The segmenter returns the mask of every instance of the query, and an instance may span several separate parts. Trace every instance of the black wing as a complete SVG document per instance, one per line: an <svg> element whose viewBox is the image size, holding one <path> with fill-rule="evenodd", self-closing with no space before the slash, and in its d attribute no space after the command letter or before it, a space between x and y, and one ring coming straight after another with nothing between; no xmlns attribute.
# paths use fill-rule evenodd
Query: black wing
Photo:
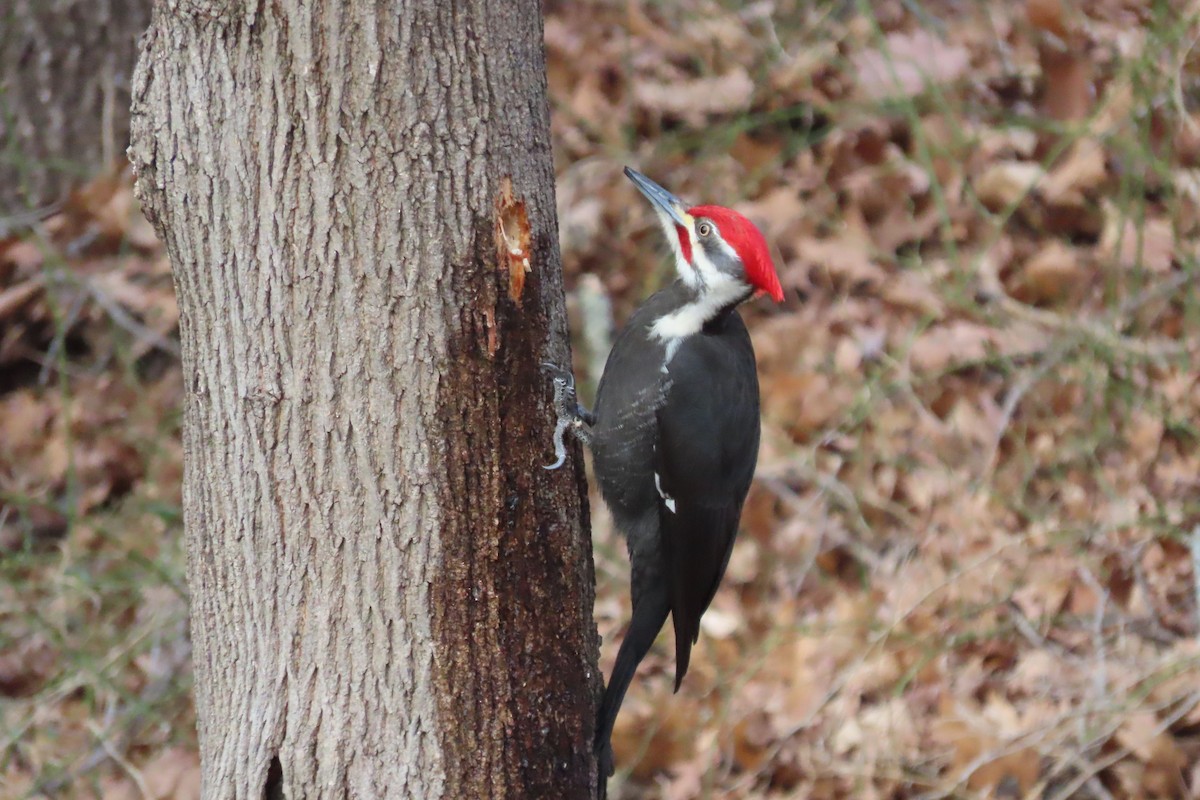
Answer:
<svg viewBox="0 0 1200 800"><path fill-rule="evenodd" d="M756 463L760 431L758 382L751 342L739 317L733 314L723 334L693 336L683 343L669 365L671 384L659 414L655 465L659 494L659 517L676 642L676 691L687 671L691 648L698 638L700 618L710 604L728 564L742 508Z"/></svg>

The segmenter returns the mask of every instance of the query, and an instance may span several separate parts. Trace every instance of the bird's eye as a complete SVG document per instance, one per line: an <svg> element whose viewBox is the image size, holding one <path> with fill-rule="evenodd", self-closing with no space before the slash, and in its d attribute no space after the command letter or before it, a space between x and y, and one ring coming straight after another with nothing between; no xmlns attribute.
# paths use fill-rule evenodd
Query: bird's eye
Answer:
<svg viewBox="0 0 1200 800"><path fill-rule="evenodd" d="M697 232L700 237L708 237L712 232L712 226L706 222L702 222L697 227Z"/></svg>

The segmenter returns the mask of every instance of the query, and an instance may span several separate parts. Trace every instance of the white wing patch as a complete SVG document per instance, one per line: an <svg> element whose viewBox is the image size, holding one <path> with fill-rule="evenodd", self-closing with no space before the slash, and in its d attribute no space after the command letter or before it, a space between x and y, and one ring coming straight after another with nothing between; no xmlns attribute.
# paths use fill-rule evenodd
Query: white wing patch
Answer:
<svg viewBox="0 0 1200 800"><path fill-rule="evenodd" d="M660 370L662 374L669 375L669 366L680 345L684 339L680 337L665 340L666 342L664 360Z"/></svg>
<svg viewBox="0 0 1200 800"><path fill-rule="evenodd" d="M655 471L654 476L655 486L657 491L664 502L664 504L671 513L676 513L676 504L675 500L665 493L662 488L659 474Z"/></svg>

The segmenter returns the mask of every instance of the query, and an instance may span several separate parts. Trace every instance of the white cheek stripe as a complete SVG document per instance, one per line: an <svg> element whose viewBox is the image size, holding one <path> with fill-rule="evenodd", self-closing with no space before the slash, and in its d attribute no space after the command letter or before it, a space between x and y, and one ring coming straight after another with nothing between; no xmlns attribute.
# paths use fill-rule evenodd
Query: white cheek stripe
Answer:
<svg viewBox="0 0 1200 800"><path fill-rule="evenodd" d="M666 238L670 244L675 258L675 267L677 275L687 285L692 288L698 288L701 284L699 276L685 258L679 239L679 235L674 222L671 217L661 210L655 209ZM689 223L691 222L691 217L687 216ZM693 246L693 255L696 250Z"/></svg>
<svg viewBox="0 0 1200 800"><path fill-rule="evenodd" d="M699 275L704 286L712 286L724 277L708 256L703 247L697 243L693 248L693 263L696 271Z"/></svg>

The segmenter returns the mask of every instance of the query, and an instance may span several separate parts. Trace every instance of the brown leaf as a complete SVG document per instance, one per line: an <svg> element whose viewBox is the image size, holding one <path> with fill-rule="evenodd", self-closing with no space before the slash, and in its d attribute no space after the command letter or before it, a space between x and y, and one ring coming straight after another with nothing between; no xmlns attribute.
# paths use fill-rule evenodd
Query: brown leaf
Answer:
<svg viewBox="0 0 1200 800"><path fill-rule="evenodd" d="M1116 740L1143 762L1145 770L1141 779L1142 787L1150 797L1184 797L1189 795L1182 778L1182 771L1189 761L1174 738L1164 730L1156 716L1151 711L1138 711L1125 718L1116 734Z"/></svg>
<svg viewBox="0 0 1200 800"><path fill-rule="evenodd" d="M754 773L762 769L769 755L775 733L765 712L761 710L750 713L735 724L733 732L733 758L743 772Z"/></svg>
<svg viewBox="0 0 1200 800"><path fill-rule="evenodd" d="M946 324L933 326L921 333L913 343L909 355L911 366L918 372L943 372L952 366L964 363L984 360L988 354L987 346L991 340L990 330L982 325L963 320L956 320Z"/></svg>
<svg viewBox="0 0 1200 800"><path fill-rule="evenodd" d="M191 750L181 747L172 747L164 751L144 767L143 776L152 796L158 800L199 800L201 771L198 754Z"/></svg>
<svg viewBox="0 0 1200 800"><path fill-rule="evenodd" d="M680 117L694 124L703 124L706 116L746 111L756 86L744 68L736 67L723 75L663 83L642 80L633 85L633 97L640 106L655 111Z"/></svg>
<svg viewBox="0 0 1200 800"><path fill-rule="evenodd" d="M30 547L35 548L45 548L56 542L66 535L69 524L68 518L57 509L43 503L31 503L20 509L0 504L0 554Z"/></svg>
<svg viewBox="0 0 1200 800"><path fill-rule="evenodd" d="M1078 250L1055 240L1051 240L1029 259L1024 264L1018 274L1018 285L1013 295L1024 302L1041 303L1051 303L1078 296L1088 277L1088 271L1081 265Z"/></svg>
<svg viewBox="0 0 1200 800"><path fill-rule="evenodd" d="M1169 220L1158 218L1150 219L1139 225L1137 221L1120 214L1111 206L1107 211L1103 234L1098 249L1101 256L1111 260L1120 268L1130 270L1140 267L1154 273L1165 273L1170 271L1174 256L1176 244L1175 235Z"/></svg>
<svg viewBox="0 0 1200 800"><path fill-rule="evenodd" d="M797 258L801 261L816 267L815 275L829 277L835 285L848 287L854 289L864 286L878 286L886 280L887 274L872 258L869 241L859 231L846 229L839 237L826 239L804 238L797 243Z"/></svg>
<svg viewBox="0 0 1200 800"><path fill-rule="evenodd" d="M145 472L141 455L135 447L113 436L104 436L78 449L75 464L79 482L85 488L79 498L79 511L83 513L128 493Z"/></svg>
<svg viewBox="0 0 1200 800"><path fill-rule="evenodd" d="M786 235L795 231L798 221L804 216L805 204L793 187L784 185L770 190L754 202L739 204L738 210L749 218L759 223L762 230L768 241L778 241Z"/></svg>
<svg viewBox="0 0 1200 800"><path fill-rule="evenodd" d="M40 277L34 277L6 289L0 292L0 322L10 322L11 318L19 315L24 307L33 300L41 295L44 282Z"/></svg>
<svg viewBox="0 0 1200 800"><path fill-rule="evenodd" d="M1103 188L1108 178L1107 157L1101 143L1091 139L1082 139L1073 144L1064 156L1053 168L1041 186L1042 195L1051 205L1076 206L1093 202L1092 198Z"/></svg>
<svg viewBox="0 0 1200 800"><path fill-rule="evenodd" d="M973 185L976 195L981 203L991 211L1000 212L1016 206L1036 189L1045 176L1043 168L1038 163L1019 161L1001 161L990 165L974 180Z"/></svg>
<svg viewBox="0 0 1200 800"><path fill-rule="evenodd" d="M1090 114L1095 95L1092 76L1092 60L1087 51L1085 38L1077 25L1066 17L1061 0L1027 0L1027 17L1039 34L1037 46L1042 73L1042 90L1041 109L1049 118L1065 122L1085 119Z"/></svg>
<svg viewBox="0 0 1200 800"><path fill-rule="evenodd" d="M654 708L633 706L627 701L616 721L612 736L613 753L617 763L633 765L633 774L642 779L648 779L654 774L690 757L696 745L697 717L695 705L683 701L683 695L676 695L672 702L659 704Z"/></svg>
<svg viewBox="0 0 1200 800"><path fill-rule="evenodd" d="M19 277L28 277L33 275L43 264L46 254L45 249L36 242L28 239L11 239L4 242L0 250L0 265L7 268L0 272L0 276L9 279L13 276L8 274L10 269Z"/></svg>
<svg viewBox="0 0 1200 800"><path fill-rule="evenodd" d="M1061 613L1073 581L1070 571L1055 572L1041 565L1034 574L1028 576L1027 582L1013 593L1012 601L1034 626L1049 626L1051 618Z"/></svg>
<svg viewBox="0 0 1200 800"><path fill-rule="evenodd" d="M1026 7L1027 17L1031 25L1038 29L1051 33L1061 38L1065 38L1067 34L1067 29L1062 0L1027 0Z"/></svg>
<svg viewBox="0 0 1200 800"><path fill-rule="evenodd" d="M799 372L780 374L764 377L762 395L765 416L783 425L795 441L808 441L814 434L823 429L844 410L850 399L850 389L843 385L835 385L828 376L819 372Z"/></svg>
<svg viewBox="0 0 1200 800"><path fill-rule="evenodd" d="M1143 409L1133 409L1126 424L1126 439L1129 445L1129 451L1141 464L1148 465L1157 458L1165 431L1165 425L1162 416Z"/></svg>
<svg viewBox="0 0 1200 800"><path fill-rule="evenodd" d="M15 643L0 653L0 696L13 698L30 696L38 692L53 673L58 659L58 654L42 634L33 634L22 637Z"/></svg>
<svg viewBox="0 0 1200 800"><path fill-rule="evenodd" d="M996 789L1002 785L1015 784L1017 789L1016 797L1025 797L1039 778L1041 760L1037 752L1031 748L1013 749L1005 746L1005 739L1021 734L1019 714L1008 700L990 694L983 709L967 709L969 716L964 716L949 698L945 699L933 727L935 741L949 746L952 750L952 774L955 778L971 767L967 783L974 790L991 790L990 796L996 796Z"/></svg>
<svg viewBox="0 0 1200 800"><path fill-rule="evenodd" d="M43 446L43 438L56 414L55 405L29 389L21 389L0 397L0 461L21 459L31 456Z"/></svg>
<svg viewBox="0 0 1200 800"><path fill-rule="evenodd" d="M945 314L945 302L941 294L933 287L925 276L906 271L900 273L884 284L881 294L884 300L898 307L916 312L935 320L940 320Z"/></svg>
<svg viewBox="0 0 1200 800"><path fill-rule="evenodd" d="M945 41L923 29L909 33L897 32L889 34L882 49L857 53L852 58L852 66L858 78L859 93L871 100L917 96L925 90L927 85L942 85L952 83L965 75L970 65L970 56L966 49L958 44Z"/></svg>

